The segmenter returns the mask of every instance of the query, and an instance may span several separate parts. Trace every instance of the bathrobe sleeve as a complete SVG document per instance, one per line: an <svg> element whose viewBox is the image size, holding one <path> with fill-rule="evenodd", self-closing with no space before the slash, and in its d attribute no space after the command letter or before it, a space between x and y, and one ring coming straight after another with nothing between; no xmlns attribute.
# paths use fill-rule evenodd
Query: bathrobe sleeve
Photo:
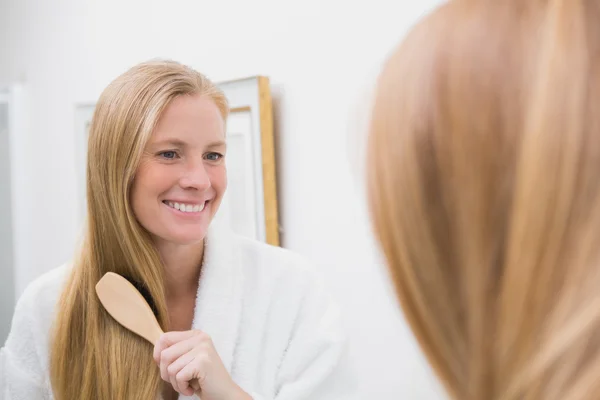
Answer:
<svg viewBox="0 0 600 400"><path fill-rule="evenodd" d="M357 378L354 373L349 357L346 335L343 328L340 310L320 281L316 276L311 276L311 283L307 288L302 306L298 314L296 327L282 360L277 376L278 383L274 399L267 398L258 393L250 393L254 400L321 400L354 399L357 392Z"/></svg>
<svg viewBox="0 0 600 400"><path fill-rule="evenodd" d="M0 400L13 400L50 399L51 395L46 380L47 375L43 372L38 343L46 339L44 334L38 330L39 324L36 303L44 300L37 297L36 287L32 285L25 290L17 303L13 317L10 332L4 347L0 349Z"/></svg>

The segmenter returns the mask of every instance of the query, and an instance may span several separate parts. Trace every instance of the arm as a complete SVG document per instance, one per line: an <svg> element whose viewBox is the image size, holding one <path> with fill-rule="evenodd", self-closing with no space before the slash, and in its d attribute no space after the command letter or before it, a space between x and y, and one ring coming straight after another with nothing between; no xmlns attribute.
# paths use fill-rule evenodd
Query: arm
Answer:
<svg viewBox="0 0 600 400"><path fill-rule="evenodd" d="M26 290L18 301L12 321L11 330L4 347L0 349L0 400L50 399L50 395L45 380L35 340L36 336L35 331L36 322L34 316L34 298L31 290Z"/></svg>

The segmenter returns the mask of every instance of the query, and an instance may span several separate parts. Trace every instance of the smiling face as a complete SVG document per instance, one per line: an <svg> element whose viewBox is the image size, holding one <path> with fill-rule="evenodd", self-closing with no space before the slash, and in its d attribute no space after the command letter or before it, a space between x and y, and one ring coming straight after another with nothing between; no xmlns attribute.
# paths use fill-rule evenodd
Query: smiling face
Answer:
<svg viewBox="0 0 600 400"><path fill-rule="evenodd" d="M223 118L218 108L210 98L199 95L186 95L175 98L165 109L145 149L145 153L136 174L131 191L131 201L134 213L141 225L151 233L156 241L186 245L200 242L204 239L210 223L218 209L227 186L227 177L224 157L226 149L224 123Z"/></svg>

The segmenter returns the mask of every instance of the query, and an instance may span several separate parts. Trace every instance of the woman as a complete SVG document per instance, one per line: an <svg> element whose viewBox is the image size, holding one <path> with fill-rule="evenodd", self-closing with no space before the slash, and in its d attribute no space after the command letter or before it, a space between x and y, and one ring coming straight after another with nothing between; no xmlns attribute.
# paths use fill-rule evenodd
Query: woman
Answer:
<svg viewBox="0 0 600 400"><path fill-rule="evenodd" d="M172 61L152 61L135 66L112 82L99 98L90 131L87 168L88 226L83 247L75 262L42 275L26 289L16 308L12 329L2 354L3 395L7 400L54 398L58 400L93 399L171 399L194 395L189 382L198 378L202 400L239 399L346 399L353 377L346 375L345 340L335 307L308 265L288 251L239 237L211 223L227 187L225 163L225 123L229 108L224 94L200 73ZM107 271L117 272L135 282L147 296L165 333L155 347L119 325L101 306L93 288Z"/></svg>
<svg viewBox="0 0 600 400"><path fill-rule="evenodd" d="M600 391L600 128L600 3L581 0L479 1L457 0L448 2L418 24L388 60L379 78L370 131L370 202L374 226L392 276L401 305L427 357L453 399L518 399L571 400L596 399Z"/></svg>

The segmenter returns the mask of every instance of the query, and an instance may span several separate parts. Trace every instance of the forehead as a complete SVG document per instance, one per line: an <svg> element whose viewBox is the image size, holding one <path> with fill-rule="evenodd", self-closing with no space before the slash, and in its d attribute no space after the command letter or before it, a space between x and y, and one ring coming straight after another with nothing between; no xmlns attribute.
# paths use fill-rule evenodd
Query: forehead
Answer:
<svg viewBox="0 0 600 400"><path fill-rule="evenodd" d="M189 144L200 144L208 140L223 139L225 134L224 129L224 121L218 108L214 102L208 97L200 95L185 95L174 98L171 102L165 109L159 120L156 128L149 142L154 143L166 140L177 140L185 142Z"/></svg>

